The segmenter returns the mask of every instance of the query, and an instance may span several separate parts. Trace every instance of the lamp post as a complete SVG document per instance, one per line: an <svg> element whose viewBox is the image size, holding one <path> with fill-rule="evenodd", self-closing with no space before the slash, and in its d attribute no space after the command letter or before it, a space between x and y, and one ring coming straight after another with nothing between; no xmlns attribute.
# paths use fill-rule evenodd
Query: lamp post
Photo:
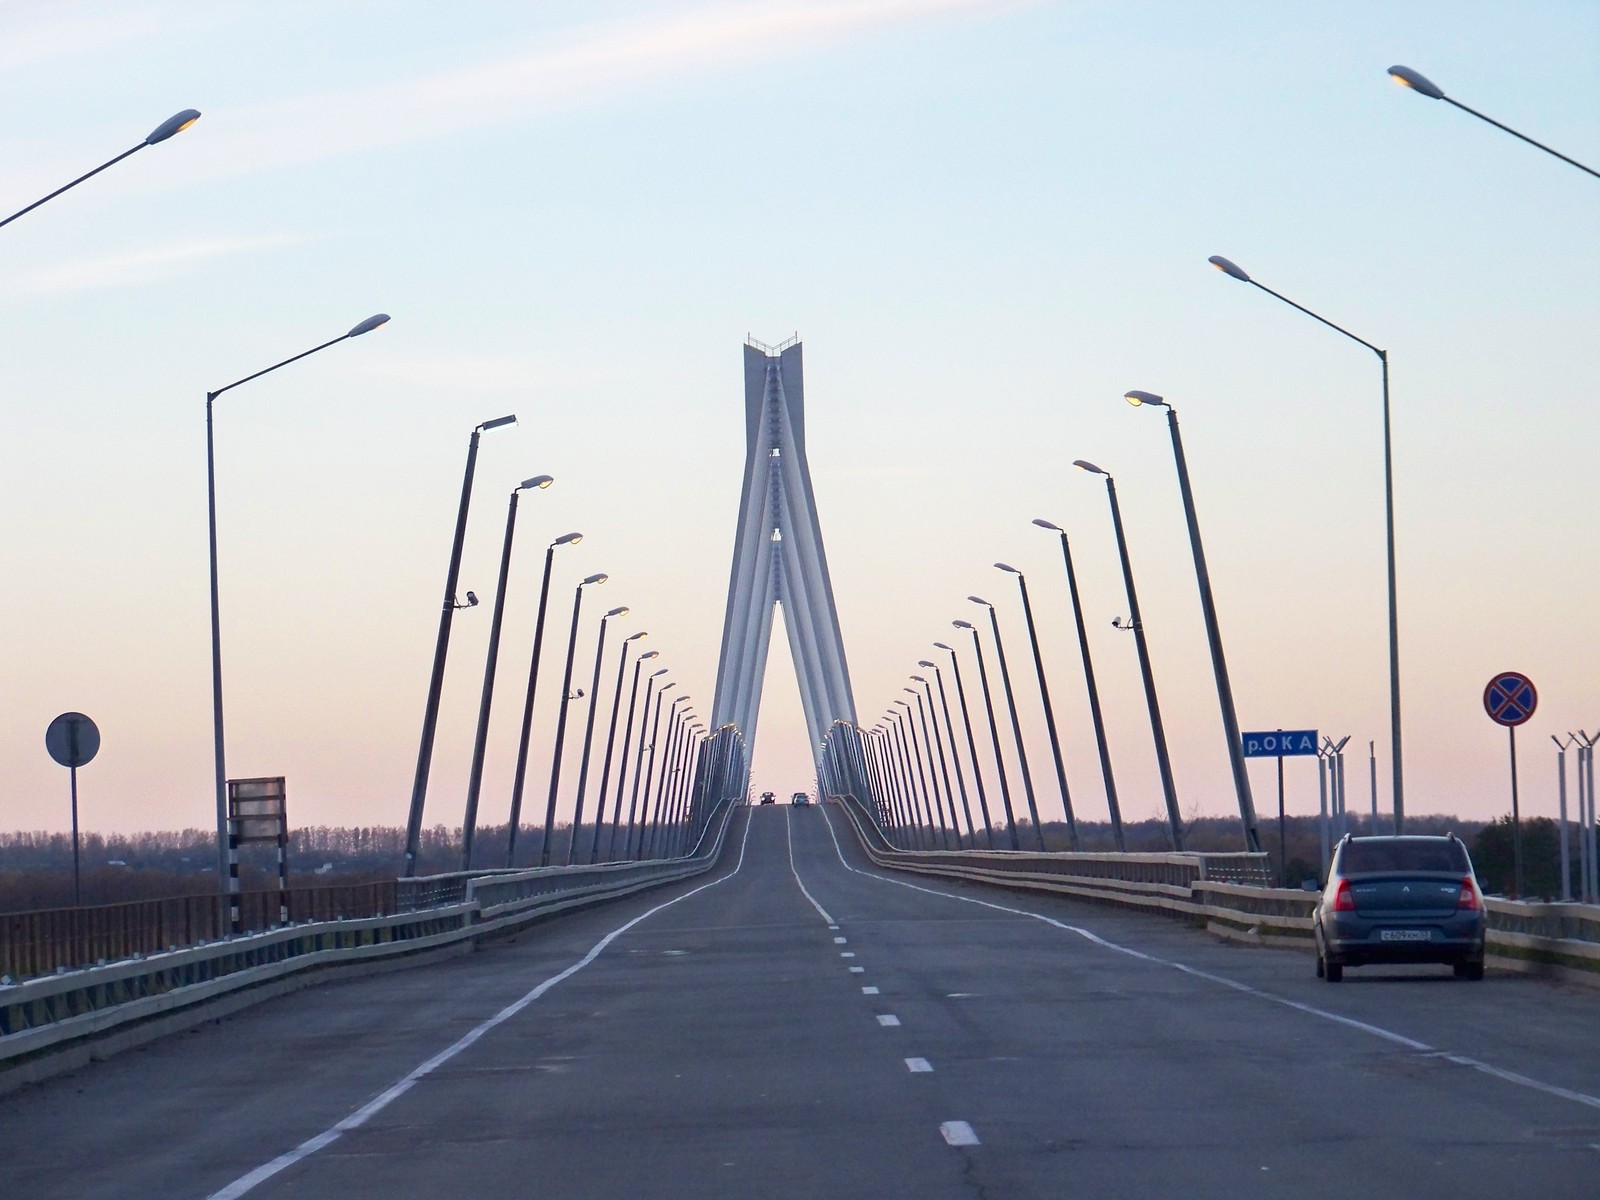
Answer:
<svg viewBox="0 0 1600 1200"><path fill-rule="evenodd" d="M1058 733L1031 606L1025 575L1018 569L1005 563L996 562L993 566L1002 571L1014 575L1018 582L1041 699L1068 832L1070 849L1075 853L1081 849L1070 793L1065 773Z"/></svg>
<svg viewBox="0 0 1600 1200"><path fill-rule="evenodd" d="M205 406L212 688L214 732L214 769L219 891L237 895L237 866L229 847L225 754L223 691L220 640L220 620L213 407L216 399L230 390L345 340L365 334L387 322L389 315L380 313L363 320L346 333L208 393ZM158 137L165 125L150 136L158 141L170 137L181 125ZM237 901L233 901L230 921L237 925Z"/></svg>
<svg viewBox="0 0 1600 1200"><path fill-rule="evenodd" d="M934 671L938 685L940 702L950 747L950 758L955 762L957 787L961 797L962 807L966 822L968 838L971 848L976 849L975 829L962 766L941 669L938 664L930 660L919 660L918 665ZM946 792L952 796L952 810L954 793L951 793L946 772ZM934 725L936 734L939 728L936 714ZM941 762L943 762L943 751L941 742ZM959 824L957 830L959 847Z"/></svg>
<svg viewBox="0 0 1600 1200"><path fill-rule="evenodd" d="M1596 178L1600 178L1600 173L1555 150L1448 96L1439 87L1426 77L1405 66L1396 65L1388 68L1388 74L1397 83L1431 99L1442 100L1531 145L1575 167Z"/></svg>
<svg viewBox="0 0 1600 1200"><path fill-rule="evenodd" d="M402 876L409 878L414 876L447 656L453 613L458 606L456 591L480 437L483 432L516 422L516 415L507 415L484 423L474 428L470 441L447 575L418 755L418 759L409 811ZM477 601L469 592L468 608Z"/></svg>
<svg viewBox="0 0 1600 1200"><path fill-rule="evenodd" d="M1090 710L1096 738L1098 755L1116 851L1125 852L1126 848L1121 816L1100 702L1068 538L1065 530L1051 522L1035 518L1032 523L1040 528L1057 533L1060 539Z"/></svg>
<svg viewBox="0 0 1600 1200"><path fill-rule="evenodd" d="M640 845L643 840L642 833L643 821L638 812L638 802L640 794L640 784L645 772L645 754L653 749L644 737L650 724L651 700L656 678L667 673L667 668L658 668L647 680L644 702L641 712L639 730L640 739L629 803L629 820L624 847L623 860L632 860L634 856L634 830L640 830ZM662 685L661 691L672 685L668 682ZM626 774L626 744L623 769ZM656 700L658 712L660 700L658 695Z"/></svg>
<svg viewBox="0 0 1600 1200"><path fill-rule="evenodd" d="M979 596L969 596L968 600L986 609L989 615L1015 742L1017 748L1026 798L1038 848L1042 852L1045 848L1028 759L1002 639L994 606Z"/></svg>
<svg viewBox="0 0 1600 1200"><path fill-rule="evenodd" d="M643 772L643 794L644 802L640 810L638 826L639 834L637 853L640 859L644 858L650 814L650 800L651 788L659 755L658 751L663 703L666 691L677 685L672 681L666 681L656 691L654 720L651 724L651 736L648 743L641 741L639 766L636 772L636 786L639 781L639 771ZM630 858L633 857L630 835ZM647 753L649 757L647 764L643 759ZM648 697L646 714L648 717Z"/></svg>
<svg viewBox="0 0 1600 1200"><path fill-rule="evenodd" d="M575 588L572 614L555 738L550 770L549 790L542 837L540 867L550 865L552 839L568 712L572 694L572 674L584 588L604 584L609 577L604 573L597 573L584 578ZM569 850L571 837L576 837L575 827L569 837Z"/></svg>
<svg viewBox="0 0 1600 1200"><path fill-rule="evenodd" d="M507 868L514 868L527 763L531 744L532 723L537 682L539 673L548 597L555 549L565 545L576 545L582 541L583 534L571 531L557 538L547 547L541 579L531 660L520 729L518 752L514 775L508 827Z"/></svg>
<svg viewBox="0 0 1600 1200"><path fill-rule="evenodd" d="M1237 801L1244 833L1246 852L1261 851L1256 811L1243 753L1235 703L1223 647L1210 578L1198 524L1192 490L1175 409L1161 397L1148 392L1133 390L1123 396L1134 406L1164 407L1166 411L1202 609Z"/></svg>
<svg viewBox="0 0 1600 1200"><path fill-rule="evenodd" d="M188 109L181 111L160 124L138 144L9 216L0 220L0 228L8 224L146 147L163 142L192 125L201 115L198 110Z"/></svg>
<svg viewBox="0 0 1600 1200"><path fill-rule="evenodd" d="M902 764L901 745L897 738L898 725L891 710L883 715L883 751L895 799L895 806L903 849L912 850L917 827L913 806L908 789L907 777Z"/></svg>
<svg viewBox="0 0 1600 1200"><path fill-rule="evenodd" d="M931 761L925 769L921 746L918 741L910 703L904 700L894 702L905 709L905 727L915 761L917 783L921 794L923 811L928 821L928 841L931 849L936 833L943 833L942 813L936 822L933 813L938 807L936 789L930 794ZM920 694L910 687L902 687L904 691L916 697L920 704ZM948 850L948 837L941 837L942 845ZM929 753L931 760L931 746Z"/></svg>
<svg viewBox="0 0 1600 1200"><path fill-rule="evenodd" d="M1169 830L1174 850L1181 852L1185 849L1184 836L1165 735L1141 616L1113 476L1086 460L1075 460L1073 466L1105 478L1126 593L1130 608L1130 622L1135 638L1169 824Z"/></svg>
<svg viewBox="0 0 1600 1200"><path fill-rule="evenodd" d="M958 707L962 714L969 756L972 767L988 849L994 850L994 844L992 820L988 805L982 770L976 751L976 744L959 664L959 656L954 648L944 643L936 642L935 647L950 653L958 696ZM974 835L972 848L977 849ZM960 759L957 753L958 772ZM958 628L964 623L956 622ZM952 728L952 741L954 741L954 732ZM968 817L970 823L970 811Z"/></svg>
<svg viewBox="0 0 1600 1200"><path fill-rule="evenodd" d="M597 797L594 829L589 854L589 861L591 865L598 861L598 850L602 827L605 822L605 809L621 695L629 644L647 636L647 632L639 631L625 638L619 648L618 661L606 746L600 777L600 789ZM636 664L634 683L636 687L638 673ZM620 808L620 791L617 800Z"/></svg>
<svg viewBox="0 0 1600 1200"><path fill-rule="evenodd" d="M989 683L981 642L976 627L965 621L958 620L951 623L956 627L970 632L979 669L980 687L982 691L998 776L1000 781L1002 800L1006 818L1008 840L1013 851L1020 851L1020 844L998 730L994 710L992 690Z"/></svg>
<svg viewBox="0 0 1600 1200"><path fill-rule="evenodd" d="M949 810L950 826L954 831L957 849L961 849L960 820L955 808L955 799L951 784L943 737L939 727L937 711L934 707L931 685L924 676L914 675L910 679L922 685L922 692L926 694L926 705L924 709L919 695L919 711L922 715L924 740L930 743L930 775L933 767L932 757L936 748L946 804ZM938 670L934 664L919 661L919 665ZM932 716L931 723L932 734L930 742L928 714Z"/></svg>
<svg viewBox="0 0 1600 1200"><path fill-rule="evenodd" d="M1228 259L1214 255L1207 259L1216 269L1235 279L1252 285L1372 351L1379 359L1381 366L1387 574L1392 780L1394 823L1396 835L1404 832L1404 802L1398 636L1394 502L1389 374L1389 361L1387 352L1257 281Z"/></svg>
<svg viewBox="0 0 1600 1200"><path fill-rule="evenodd" d="M877 786L880 821L885 828L887 837L891 834L898 835L899 823L894 794L886 771L884 756L884 731L880 725L868 731L866 743L867 757Z"/></svg>
<svg viewBox="0 0 1600 1200"><path fill-rule="evenodd" d="M630 610L625 605L611 609L602 617L599 628L590 691L588 712L576 792L572 830L569 840L566 865L571 866L576 862L577 841L582 827L587 781L599 695L600 677L608 623L613 618L627 615ZM591 862L593 858L593 848L598 842L600 825L603 818L603 795L596 808L595 823L591 844ZM612 720L614 728L617 695L614 699ZM618 673L618 687L623 666L619 660Z"/></svg>
<svg viewBox="0 0 1600 1200"><path fill-rule="evenodd" d="M627 774L627 764L631 745L634 719L642 666L646 661L658 657L658 651L646 651L635 660L630 690L630 700L624 724L624 740L618 771L613 813L607 837L606 860L612 862L615 852L615 839L620 819ZM609 771L612 743L608 737L606 765L602 773L602 790L600 802L603 807L605 797L604 784ZM612 735L615 736L615 708L613 714ZM622 656L625 661L626 643L623 648ZM644 632L633 636L644 637Z"/></svg>
<svg viewBox="0 0 1600 1200"><path fill-rule="evenodd" d="M524 490L545 489L554 481L550 475L539 475L524 481L511 491L499 570L472 761L470 771L463 828L462 871L470 870L495 678L519 495Z"/></svg>
<svg viewBox="0 0 1600 1200"><path fill-rule="evenodd" d="M650 801L648 785L646 790L647 806L651 811L647 844L642 857L654 858L661 843L664 808L670 778L677 765L678 745L682 716L678 706L690 702L687 693L676 696L668 707L667 732L665 736L665 752L661 757L661 768L655 779L655 792L652 805ZM653 762L657 756L652 754Z"/></svg>
<svg viewBox="0 0 1600 1200"><path fill-rule="evenodd" d="M890 706L889 717L905 783L906 803L919 850L928 849L932 833L931 822L925 827L926 791L919 783L914 772L906 728L909 717L909 703L898 699Z"/></svg>

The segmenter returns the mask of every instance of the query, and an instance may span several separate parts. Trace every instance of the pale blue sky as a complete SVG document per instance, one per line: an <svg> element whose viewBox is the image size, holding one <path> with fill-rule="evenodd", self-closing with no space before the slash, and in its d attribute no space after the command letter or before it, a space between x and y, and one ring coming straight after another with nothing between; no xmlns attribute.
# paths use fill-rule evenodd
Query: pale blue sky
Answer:
<svg viewBox="0 0 1600 1200"><path fill-rule="evenodd" d="M403 821L465 441L474 423L514 410L522 424L485 436L463 585L489 596L508 488L542 470L559 482L525 504L483 819L503 821L540 550L569 527L589 534L558 572L557 615L582 572L612 573L592 610L623 603L708 713L742 462L741 340L805 339L811 459L861 716L881 712L975 590L1001 601L1017 667L1026 643L998 558L1030 572L1081 813L1104 815L1054 543L1027 523L1047 516L1072 530L1127 813L1153 817L1161 806L1131 643L1108 624L1124 608L1101 486L1068 465L1085 456L1117 472L1185 810L1224 815L1234 806L1165 430L1119 398L1137 386L1179 405L1244 726L1310 727L1377 743L1387 776L1378 364L1369 353L1205 265L1214 252L1392 351L1409 809L1486 817L1508 808L1504 738L1478 703L1490 673L1525 669L1544 697L1525 737L1526 812L1554 809L1551 731L1600 726L1600 639L1587 615L1600 584L1596 542L1600 183L1453 109L1393 87L1383 69L1405 62L1468 103L1592 165L1600 161L1600 9L1593 4L986 3L850 0L827 3L0 3L0 211L9 212L128 146L177 108L203 109L201 122L0 231L0 505L1 826L62 828L67 781L42 751L44 725L66 708L96 717L106 748L81 779L87 828L206 825L211 821L203 393L388 310L390 326L229 395L219 403L219 499L231 774L287 774L296 823ZM428 817L458 822L489 614L482 608L457 623ZM810 775L786 652L773 652L755 785L793 791ZM1314 806L1314 781L1301 771L1290 808Z"/></svg>

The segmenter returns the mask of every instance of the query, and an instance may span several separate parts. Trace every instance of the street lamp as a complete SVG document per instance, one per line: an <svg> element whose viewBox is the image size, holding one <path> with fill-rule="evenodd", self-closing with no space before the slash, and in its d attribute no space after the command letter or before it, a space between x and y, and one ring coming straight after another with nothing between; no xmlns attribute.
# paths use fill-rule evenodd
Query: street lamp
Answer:
<svg viewBox="0 0 1600 1200"><path fill-rule="evenodd" d="M584 588L604 584L609 577L604 573L595 573L585 578L576 586L562 688L562 697L560 705L550 771L549 791L542 838L540 867L550 865L552 838L568 711L572 695L572 674ZM569 850L571 837L576 837L575 827L569 837Z"/></svg>
<svg viewBox="0 0 1600 1200"><path fill-rule="evenodd" d="M957 620L952 622L953 627L970 631L979 668L980 685L983 696L1001 790L1001 794L1007 823L1008 840L1013 851L1020 851L1020 843L1015 821L1014 813L993 704L992 690L988 680L985 661L977 628L967 621Z"/></svg>
<svg viewBox="0 0 1600 1200"><path fill-rule="evenodd" d="M1448 96L1428 78L1405 66L1397 65L1388 68L1388 74L1396 83L1431 99L1442 100L1595 177L1600 179L1600 173L1555 150Z"/></svg>
<svg viewBox="0 0 1600 1200"><path fill-rule="evenodd" d="M626 782L628 757L631 747L634 719L642 667L645 662L658 656L658 651L647 651L639 656L635 661L630 691L630 701L624 724L624 741L619 765L613 814L607 838L606 861L613 860L615 836L620 822L621 809ZM605 803L604 781L608 773L611 754L611 742L608 738L606 770L602 771L602 783L601 804ZM616 714L614 709L612 731L614 736ZM625 642L622 654L625 661L626 649ZM642 632L634 637L646 636Z"/></svg>
<svg viewBox="0 0 1600 1200"><path fill-rule="evenodd" d="M409 811L402 876L409 878L414 876L447 656L453 614L457 607L456 590L467 522L479 440L483 432L514 423L517 418L512 414L490 420L475 427L471 435L447 576L420 742L418 759ZM469 597L469 607L476 601Z"/></svg>
<svg viewBox="0 0 1600 1200"><path fill-rule="evenodd" d="M223 693L221 659L213 407L215 399L230 390L343 341L366 333L389 321L389 315L380 313L367 318L342 335L208 393L205 406L209 560L210 614L214 733L214 767L219 891L238 895L237 863L229 845L226 782ZM158 141L170 137L178 128L162 133L163 125L150 136ZM231 927L237 927L237 899L230 906Z"/></svg>
<svg viewBox="0 0 1600 1200"><path fill-rule="evenodd" d="M598 708L600 677L608 622L613 618L627 615L630 610L625 606L619 606L605 613L600 622L590 690L590 699L580 763L571 836L569 841L566 865L571 866L576 862L576 847L581 826L596 715ZM603 818L603 796L597 804L595 824L591 845L591 862L593 857L593 848L598 842L599 828ZM621 698L619 694L614 697L612 721L614 728L616 700ZM623 665L619 660L618 675L618 689Z"/></svg>
<svg viewBox="0 0 1600 1200"><path fill-rule="evenodd" d="M1124 398L1134 406L1165 407L1167 417L1205 624L1237 801L1244 830L1246 852L1256 853L1261 851L1255 806L1244 759L1235 703L1223 647L1208 568L1206 563L1176 411L1161 397L1148 392L1134 390L1125 393Z"/></svg>
<svg viewBox="0 0 1600 1200"><path fill-rule="evenodd" d="M947 759L944 748L944 739L939 727L938 711L934 709L931 683L923 676L913 675L910 679L922 685L922 690L926 695L926 706L925 710L919 695L919 710L922 714L924 742L930 742L930 775L932 771L932 754L937 750L945 802L948 807L951 827L955 835L957 849L961 849L960 820L955 808L955 797L951 785ZM918 665L933 669L937 674L937 665L921 660ZM932 735L930 740L928 714L931 714Z"/></svg>
<svg viewBox="0 0 1600 1200"><path fill-rule="evenodd" d="M584 535L578 532L570 532L557 538L547 547L541 579L532 653L520 730L518 752L514 775L508 827L507 868L513 868L528 758L530 749L535 696L540 666L547 605L554 553L559 546L580 544Z"/></svg>
<svg viewBox="0 0 1600 1200"><path fill-rule="evenodd" d="M962 714L970 762L972 763L975 786L978 794L980 813L983 819L987 845L990 850L994 850L994 843L991 814L989 810L981 765L977 757L976 744L959 664L959 655L953 647L941 642L935 642L934 647L950 653L958 696L958 707ZM977 849L975 836L973 836L973 849ZM957 752L958 773L960 759ZM970 827L971 817L969 810L968 817ZM952 727L952 741L954 741L954 732ZM963 623L956 622L958 628Z"/></svg>
<svg viewBox="0 0 1600 1200"><path fill-rule="evenodd" d="M937 776L933 773L932 746L928 736L927 722L921 694L917 689L907 686L901 690L915 697L922 727L923 740L928 750L925 771L922 750L917 738L915 725L911 725L911 742L915 754L919 781L923 781L925 810L931 805L932 811L937 813L937 827L941 844L945 850L949 850L948 833L944 819L944 813L939 793ZM908 725L911 717L910 705L904 701L897 701L906 707ZM930 842L936 823L930 818Z"/></svg>
<svg viewBox="0 0 1600 1200"><path fill-rule="evenodd" d="M1397 607L1395 534L1389 375L1389 361L1387 352L1255 280L1233 262L1220 256L1211 256L1207 259L1215 268L1235 279L1252 285L1374 352L1381 364L1387 570L1392 779L1395 834L1403 833L1404 809Z"/></svg>
<svg viewBox="0 0 1600 1200"><path fill-rule="evenodd" d="M640 859L644 857L649 824L651 787L654 779L660 741L661 717L666 690L676 686L675 681L666 681L657 690L655 700L655 716L650 724L651 735L648 743L641 741L639 766L636 770L636 792L639 781L639 771L643 772L643 804L639 811L638 829L639 833L637 852ZM632 839L630 834L629 858L633 857ZM645 754L649 755L648 763L644 762ZM646 714L648 718L648 695Z"/></svg>
<svg viewBox="0 0 1600 1200"><path fill-rule="evenodd" d="M589 861L591 865L598 861L598 847L602 828L605 822L605 806L610 778L610 771L613 755L614 740L620 708L622 682L625 671L629 645L647 636L646 631L639 631L625 638L619 648L617 672L613 690L613 701L596 805L596 817L589 855ZM636 663L634 682L637 686L638 667ZM617 797L617 807L620 808L620 790ZM616 825L613 817L613 833Z"/></svg>
<svg viewBox="0 0 1600 1200"><path fill-rule="evenodd" d="M955 762L957 787L961 797L969 841L972 848L976 849L975 829L957 742L941 668L938 664L930 660L919 660L918 665L934 671L950 747L950 758ZM946 792L951 795L948 780L948 773L946 770ZM936 714L934 725L936 734L939 728ZM943 761L943 743L941 739L941 761ZM959 847L959 826L957 826L958 843Z"/></svg>
<svg viewBox="0 0 1600 1200"><path fill-rule="evenodd" d="M494 686L519 495L524 490L544 490L554 481L551 475L539 475L523 481L510 493L483 683L470 772L463 826L462 871L470 870Z"/></svg>
<svg viewBox="0 0 1600 1200"><path fill-rule="evenodd" d="M640 830L640 847L643 843L643 820L638 811L640 784L646 769L645 758L646 752L653 754L653 745L645 741L646 730L650 727L652 690L658 677L667 673L667 668L659 668L648 677L639 728L640 740L629 804L629 821L623 856L626 861L634 858L634 830ZM663 683L656 697L657 711L659 715L660 694L673 685L670 681ZM626 771L626 760L623 766L624 775Z"/></svg>
<svg viewBox="0 0 1600 1200"><path fill-rule="evenodd" d="M660 755L661 767L655 778L653 805L648 784L646 790L646 807L651 813L647 843L643 848L642 857L654 858L662 842L662 825L665 801L670 779L677 768L678 744L683 714L679 710L679 706L690 702L688 694L679 694L668 706L667 732L665 738L665 753ZM652 766L658 756L652 754Z"/></svg>
<svg viewBox="0 0 1600 1200"><path fill-rule="evenodd" d="M1002 571L1014 575L1018 581L1042 703L1068 831L1070 849L1075 852L1081 849L1075 818L1066 776L1052 704L1045 673L1025 576L1020 570L1006 563L997 562L993 566Z"/></svg>
<svg viewBox="0 0 1600 1200"><path fill-rule="evenodd" d="M0 221L0 227L6 225L146 147L165 141L192 125L201 115L198 110L186 109L174 115L159 125L138 144Z"/></svg>
<svg viewBox="0 0 1600 1200"><path fill-rule="evenodd" d="M1131 614L1131 625L1135 638L1169 824L1169 828L1174 850L1181 852L1185 849L1184 837L1164 730L1141 616L1113 477L1108 472L1085 460L1075 460L1073 466L1105 478L1126 592Z"/></svg>
<svg viewBox="0 0 1600 1200"><path fill-rule="evenodd" d="M1040 528L1057 533L1060 538L1090 709L1096 737L1099 760L1116 850L1125 853L1126 847L1119 804L1109 752L1104 722L1067 534L1060 526L1046 520L1035 518L1032 523Z"/></svg>
<svg viewBox="0 0 1600 1200"><path fill-rule="evenodd" d="M905 780L907 802L919 849L930 849L933 830L931 819L927 814L926 783L919 780L913 768L907 729L910 709L909 702L897 699L890 707L889 714L893 735L896 740Z"/></svg>
<svg viewBox="0 0 1600 1200"><path fill-rule="evenodd" d="M1038 848L1042 853L1045 848L1027 754L995 608L986 600L977 596L969 596L968 600L986 609L989 615L1015 742L1018 751L1026 798Z"/></svg>

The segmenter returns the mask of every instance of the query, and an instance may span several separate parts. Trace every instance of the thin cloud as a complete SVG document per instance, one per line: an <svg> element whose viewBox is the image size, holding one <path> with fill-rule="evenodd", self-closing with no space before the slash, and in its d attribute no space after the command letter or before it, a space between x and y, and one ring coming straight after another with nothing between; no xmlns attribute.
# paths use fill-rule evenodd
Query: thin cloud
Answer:
<svg viewBox="0 0 1600 1200"><path fill-rule="evenodd" d="M309 241L305 235L277 234L248 237L225 237L187 240L124 254L42 268L22 275L14 283L15 290L31 293L57 293L101 289L132 285L169 277L216 258L262 251Z"/></svg>
<svg viewBox="0 0 1600 1200"><path fill-rule="evenodd" d="M96 13L56 2L42 5L10 4L0 6L0 19L6 26L4 37L0 41L0 69L12 70L33 64L79 55L157 33L166 19L151 9L122 5L111 10Z"/></svg>
<svg viewBox="0 0 1600 1200"><path fill-rule="evenodd" d="M550 39L520 55L406 81L238 110L208 112L206 153L193 169L199 174L239 173L427 140L589 102L601 101L670 78L690 77L709 69L786 57L859 34L952 16L992 14L1025 6L1030 0L818 0L808 3L725 4L657 18L588 25Z"/></svg>

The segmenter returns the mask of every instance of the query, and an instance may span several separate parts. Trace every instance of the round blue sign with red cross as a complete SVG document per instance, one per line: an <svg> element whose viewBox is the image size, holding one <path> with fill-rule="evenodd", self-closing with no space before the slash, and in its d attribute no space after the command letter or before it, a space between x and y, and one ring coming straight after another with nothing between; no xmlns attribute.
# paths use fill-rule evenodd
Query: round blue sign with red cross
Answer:
<svg viewBox="0 0 1600 1200"><path fill-rule="evenodd" d="M1537 692L1532 682L1519 672L1503 672L1492 678L1484 690L1484 705L1489 718L1503 726L1512 727L1520 725L1530 719L1537 707Z"/></svg>

